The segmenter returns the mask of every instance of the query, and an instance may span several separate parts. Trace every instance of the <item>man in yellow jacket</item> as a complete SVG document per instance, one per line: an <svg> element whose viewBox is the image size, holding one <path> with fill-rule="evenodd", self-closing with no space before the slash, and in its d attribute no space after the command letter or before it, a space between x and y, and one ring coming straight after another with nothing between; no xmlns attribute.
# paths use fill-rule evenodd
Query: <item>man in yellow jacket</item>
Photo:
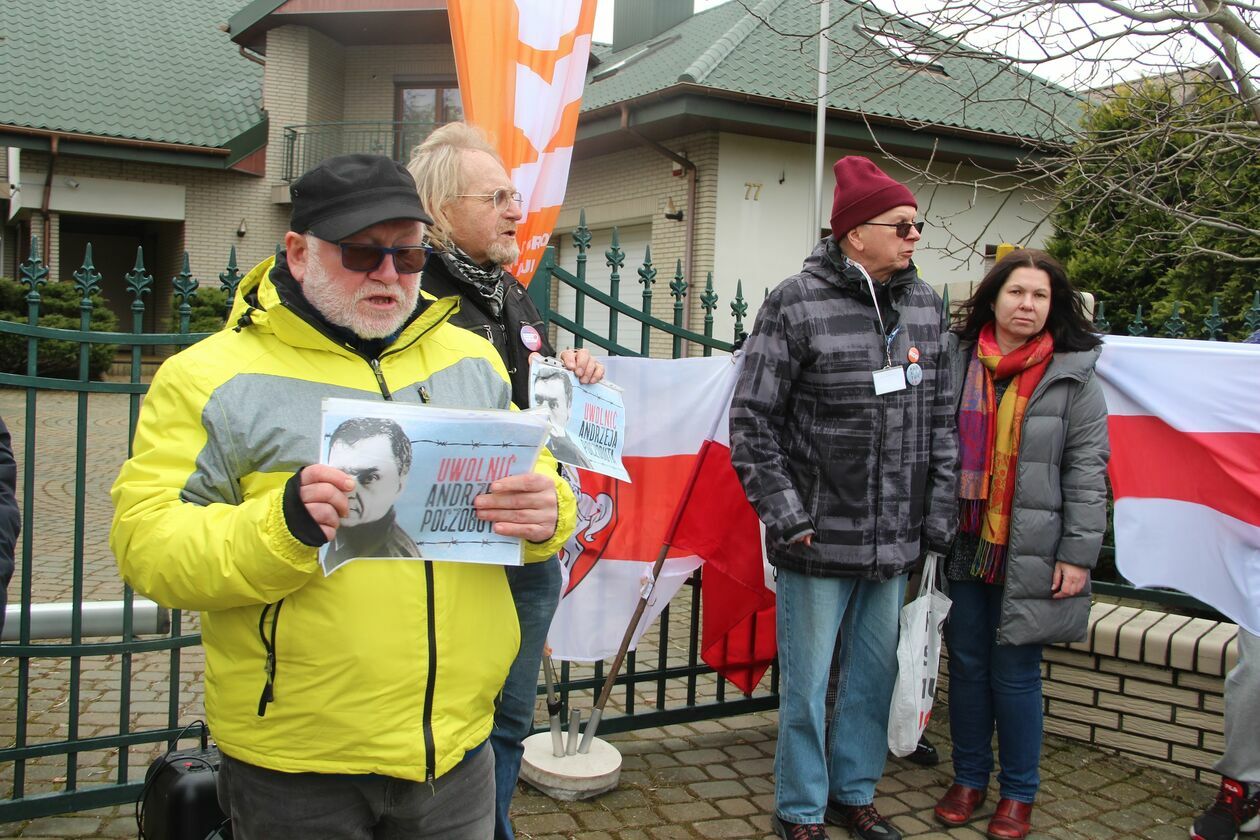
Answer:
<svg viewBox="0 0 1260 840"><path fill-rule="evenodd" d="M255 268L241 283L229 327L166 361L153 380L135 433L134 450L111 491L116 509L110 542L124 577L138 592L171 607L202 611L207 716L224 757L218 793L238 840L347 837L486 838L493 831L493 759L486 745L495 701L518 647L519 631L502 567L399 559L355 562L323 576L316 549L334 537L349 508L353 477L320 463L320 400L334 396L478 408L511 408L507 373L492 344L445 322L459 306L454 299L421 300L418 287L426 253L421 244L427 218L407 170L383 156L347 155L328 160L292 184L292 217L282 253ZM499 535L521 537L526 563L552 556L573 531L574 498L545 450L534 472L498 480L474 504Z"/></svg>

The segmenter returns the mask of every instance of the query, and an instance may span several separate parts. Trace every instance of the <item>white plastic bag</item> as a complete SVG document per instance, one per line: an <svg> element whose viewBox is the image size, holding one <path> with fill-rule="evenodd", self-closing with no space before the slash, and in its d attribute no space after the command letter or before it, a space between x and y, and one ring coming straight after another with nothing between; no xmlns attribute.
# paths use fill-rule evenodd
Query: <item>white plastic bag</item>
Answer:
<svg viewBox="0 0 1260 840"><path fill-rule="evenodd" d="M930 719L936 688L943 627L952 603L937 586L937 569L941 555L929 552L926 558L918 595L901 609L899 621L900 633L897 652L898 674L891 701L888 728L888 748L895 756L903 757L913 752Z"/></svg>

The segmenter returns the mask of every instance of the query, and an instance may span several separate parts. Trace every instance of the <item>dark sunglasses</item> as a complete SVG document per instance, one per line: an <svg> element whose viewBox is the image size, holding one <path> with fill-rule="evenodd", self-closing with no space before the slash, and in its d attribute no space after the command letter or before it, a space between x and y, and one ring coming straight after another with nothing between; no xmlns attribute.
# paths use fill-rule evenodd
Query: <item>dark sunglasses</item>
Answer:
<svg viewBox="0 0 1260 840"><path fill-rule="evenodd" d="M386 247L360 243L338 242L341 253L342 266L350 271L363 272L375 271L382 263L387 255L393 255L394 267L399 274L413 274L423 270L431 249L423 245L413 245L394 247Z"/></svg>
<svg viewBox="0 0 1260 840"><path fill-rule="evenodd" d="M925 224L924 220L915 222L881 223L869 222L865 223L866 225L894 227L896 236L902 239L908 238L912 227L921 234Z"/></svg>

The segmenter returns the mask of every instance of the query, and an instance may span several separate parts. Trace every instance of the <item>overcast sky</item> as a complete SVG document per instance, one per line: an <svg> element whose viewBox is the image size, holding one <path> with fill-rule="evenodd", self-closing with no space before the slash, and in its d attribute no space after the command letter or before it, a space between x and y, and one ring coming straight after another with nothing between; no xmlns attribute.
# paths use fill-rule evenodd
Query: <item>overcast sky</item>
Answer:
<svg viewBox="0 0 1260 840"><path fill-rule="evenodd" d="M594 40L598 42L611 43L613 26L613 10L614 0L597 0L597 9L594 30ZM731 0L694 0L694 11L701 11ZM685 2L685 0L673 0L673 2Z"/></svg>

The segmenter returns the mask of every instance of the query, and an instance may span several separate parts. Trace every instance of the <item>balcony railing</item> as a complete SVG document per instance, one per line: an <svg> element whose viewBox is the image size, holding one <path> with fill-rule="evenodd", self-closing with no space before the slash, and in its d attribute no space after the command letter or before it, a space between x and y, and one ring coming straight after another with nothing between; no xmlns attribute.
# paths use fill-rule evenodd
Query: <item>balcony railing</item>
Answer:
<svg viewBox="0 0 1260 840"><path fill-rule="evenodd" d="M343 121L288 126L284 127L285 149L283 176L285 181L291 181L327 158L346 153L371 153L388 155L404 163L409 157L412 149L442 123L423 122Z"/></svg>

